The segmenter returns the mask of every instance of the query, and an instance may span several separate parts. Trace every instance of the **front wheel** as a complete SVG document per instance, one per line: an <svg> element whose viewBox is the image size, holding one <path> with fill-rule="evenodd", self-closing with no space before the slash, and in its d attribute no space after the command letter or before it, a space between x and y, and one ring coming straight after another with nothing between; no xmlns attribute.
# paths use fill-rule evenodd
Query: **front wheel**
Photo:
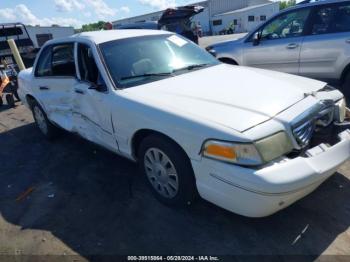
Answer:
<svg viewBox="0 0 350 262"><path fill-rule="evenodd" d="M46 114L42 108L38 103L34 101L31 106L34 119L37 126L41 132L46 138L50 140L56 137L58 132L58 128L53 125L48 119Z"/></svg>
<svg viewBox="0 0 350 262"><path fill-rule="evenodd" d="M158 200L167 205L190 205L193 201L196 195L195 179L190 161L185 152L175 143L169 139L161 136L152 135L144 139L139 149L139 162L141 170L144 174L152 191Z"/></svg>

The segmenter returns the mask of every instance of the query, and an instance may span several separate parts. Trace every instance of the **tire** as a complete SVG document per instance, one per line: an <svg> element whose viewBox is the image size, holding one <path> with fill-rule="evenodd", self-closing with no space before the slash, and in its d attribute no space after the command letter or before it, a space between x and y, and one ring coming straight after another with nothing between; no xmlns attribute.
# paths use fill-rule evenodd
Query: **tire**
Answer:
<svg viewBox="0 0 350 262"><path fill-rule="evenodd" d="M0 107L3 106L3 100L1 94L0 97Z"/></svg>
<svg viewBox="0 0 350 262"><path fill-rule="evenodd" d="M57 127L52 124L48 119L46 114L42 108L36 101L32 101L31 103L31 107L34 119L37 126L43 135L49 140L51 140L57 137L59 131Z"/></svg>
<svg viewBox="0 0 350 262"><path fill-rule="evenodd" d="M194 200L197 194L194 173L189 159L184 151L175 143L169 139L159 135L152 135L145 138L140 145L138 152L140 170L144 175L150 188L157 199L164 204L172 206L186 206L191 204Z"/></svg>
<svg viewBox="0 0 350 262"><path fill-rule="evenodd" d="M347 101L348 104L350 101L350 70L345 77L343 82L341 90L343 93Z"/></svg>
<svg viewBox="0 0 350 262"><path fill-rule="evenodd" d="M15 102L14 97L12 94L6 94L6 96L5 96L8 106L13 107L15 106Z"/></svg>

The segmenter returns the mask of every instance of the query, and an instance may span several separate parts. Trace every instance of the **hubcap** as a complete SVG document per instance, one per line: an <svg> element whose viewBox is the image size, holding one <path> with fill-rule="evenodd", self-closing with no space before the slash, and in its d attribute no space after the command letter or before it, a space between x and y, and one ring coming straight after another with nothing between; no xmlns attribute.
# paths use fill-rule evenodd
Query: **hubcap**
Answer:
<svg viewBox="0 0 350 262"><path fill-rule="evenodd" d="M47 134L47 125L45 117L43 113L38 106L35 106L34 109L34 115L36 122L37 123L40 130L45 134Z"/></svg>
<svg viewBox="0 0 350 262"><path fill-rule="evenodd" d="M164 197L169 198L174 198L178 191L179 185L178 180L178 176L174 165L167 155L159 149L153 148L149 148L144 157L144 163L145 169L148 179L153 187L158 193Z"/></svg>

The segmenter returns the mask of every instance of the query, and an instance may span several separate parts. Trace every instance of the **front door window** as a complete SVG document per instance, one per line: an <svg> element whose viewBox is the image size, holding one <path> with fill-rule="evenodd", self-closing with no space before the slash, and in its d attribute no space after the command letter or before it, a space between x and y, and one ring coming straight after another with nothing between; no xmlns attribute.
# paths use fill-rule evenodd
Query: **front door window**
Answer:
<svg viewBox="0 0 350 262"><path fill-rule="evenodd" d="M304 9L284 14L275 19L266 25L263 29L261 33L261 40L267 40L282 39L296 37L300 36L304 33L305 24L309 15L310 11L309 9Z"/></svg>

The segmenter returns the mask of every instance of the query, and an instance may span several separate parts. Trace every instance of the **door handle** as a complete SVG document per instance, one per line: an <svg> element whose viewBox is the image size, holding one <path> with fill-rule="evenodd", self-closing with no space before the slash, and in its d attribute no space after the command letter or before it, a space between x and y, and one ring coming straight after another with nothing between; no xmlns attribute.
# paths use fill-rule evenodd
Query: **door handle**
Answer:
<svg viewBox="0 0 350 262"><path fill-rule="evenodd" d="M48 90L50 89L46 86L40 86L39 89L42 90Z"/></svg>
<svg viewBox="0 0 350 262"><path fill-rule="evenodd" d="M74 89L75 93L83 95L86 93L84 91L79 89L75 89L75 91Z"/></svg>
<svg viewBox="0 0 350 262"><path fill-rule="evenodd" d="M347 38L346 43L350 44L350 39L348 39Z"/></svg>
<svg viewBox="0 0 350 262"><path fill-rule="evenodd" d="M299 45L295 43L290 43L292 44L287 45L287 49L294 49L298 47Z"/></svg>

